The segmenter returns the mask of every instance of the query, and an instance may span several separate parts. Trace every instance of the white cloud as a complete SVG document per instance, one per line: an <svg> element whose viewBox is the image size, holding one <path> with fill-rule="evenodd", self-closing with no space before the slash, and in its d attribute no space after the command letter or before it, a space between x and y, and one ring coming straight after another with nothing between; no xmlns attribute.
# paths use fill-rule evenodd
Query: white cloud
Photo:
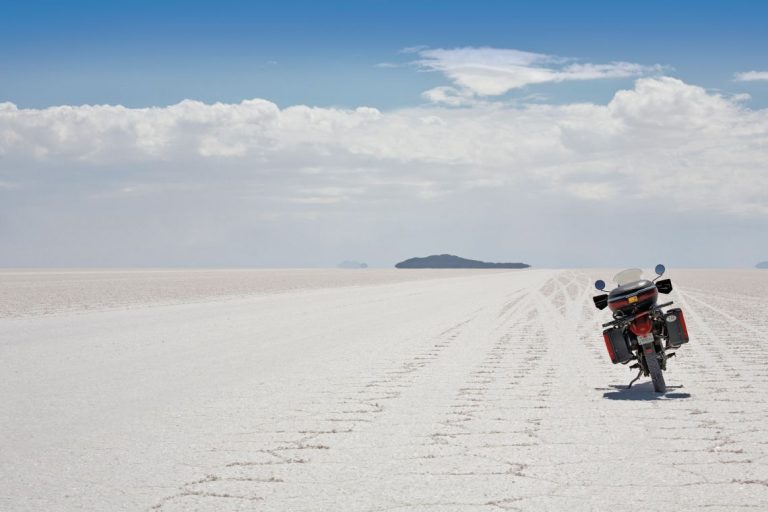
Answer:
<svg viewBox="0 0 768 512"><path fill-rule="evenodd" d="M255 196L318 203L386 201L396 197L440 197L471 188L487 187L538 190L573 201L605 196L606 200L648 199L670 210L693 210L762 215L768 214L768 111L747 109L735 101L671 78L640 78L633 89L619 91L607 105L588 104L508 106L484 102L463 109L424 107L382 112L374 108L340 109L297 106L281 109L267 100L251 100L236 104L206 104L188 100L168 107L133 109L117 106L66 106L43 109L19 109L8 103L0 105L0 183L23 185L48 175L57 181L71 169L90 169L89 176L117 183L117 190L148 190L156 182L205 183L214 175L253 189ZM443 89L443 102L464 101L460 91ZM522 55L520 61L538 60L538 56Z"/></svg>
<svg viewBox="0 0 768 512"><path fill-rule="evenodd" d="M369 261L386 264L426 251L450 251L487 257L529 259L538 264L594 264L599 255L593 241L631 224L638 239L666 240L629 253L607 255L602 264L637 264L636 258L657 258L659 251L711 265L728 256L732 244L763 251L768 204L768 109L754 110L735 100L673 78L640 78L632 88L618 91L608 104L515 104L476 100L463 103L462 91L443 91L447 100L456 95L463 108L432 105L388 111L371 108L342 109L295 106L281 109L267 100L251 100L236 104L206 104L189 100L168 107L135 109L108 105L23 109L0 103L0 265L161 264L334 265L350 254L372 254Z"/></svg>
<svg viewBox="0 0 768 512"><path fill-rule="evenodd" d="M735 81L764 81L768 80L768 71L750 71L746 72L735 73Z"/></svg>
<svg viewBox="0 0 768 512"><path fill-rule="evenodd" d="M662 70L660 66L646 66L625 62L613 62L605 64L582 63L556 56L509 49L464 47L452 49L422 49L417 51L421 59L416 63L423 69L443 72L456 86L468 93L484 96L496 96L532 84L578 80L587 80L634 77Z"/></svg>
<svg viewBox="0 0 768 512"><path fill-rule="evenodd" d="M439 86L423 92L422 97L432 103L439 104L443 104L451 106L464 106L478 104L473 94L469 93L465 90L459 89L449 86Z"/></svg>

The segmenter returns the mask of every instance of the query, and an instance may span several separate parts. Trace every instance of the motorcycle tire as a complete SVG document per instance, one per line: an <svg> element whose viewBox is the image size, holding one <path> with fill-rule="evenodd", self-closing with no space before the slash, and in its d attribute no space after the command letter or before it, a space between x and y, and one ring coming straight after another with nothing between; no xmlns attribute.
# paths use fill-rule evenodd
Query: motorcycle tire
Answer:
<svg viewBox="0 0 768 512"><path fill-rule="evenodd" d="M660 366L657 358L655 352L651 355L646 355L646 363L653 385L655 392L660 393L666 393L666 384L664 379L663 372Z"/></svg>

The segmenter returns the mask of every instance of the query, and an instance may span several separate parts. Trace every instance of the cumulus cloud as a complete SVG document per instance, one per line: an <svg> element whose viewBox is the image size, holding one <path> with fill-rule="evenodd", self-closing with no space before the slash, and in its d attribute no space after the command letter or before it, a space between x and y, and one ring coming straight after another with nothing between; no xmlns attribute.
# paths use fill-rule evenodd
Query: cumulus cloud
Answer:
<svg viewBox="0 0 768 512"><path fill-rule="evenodd" d="M237 104L206 104L190 100L164 108L131 109L115 105L19 109L10 103L0 104L0 153L4 188L25 181L26 172L60 173L62 167L125 169L116 173L136 178L128 169L139 165L144 171L140 178L151 184L154 175L146 169L156 169L158 176L178 175L181 182L187 168L248 169L236 179L263 184L265 191L272 182L289 181L306 184L292 198L300 202L340 202L377 196L399 184L404 190L442 194L490 183L496 186L523 182L566 197L589 200L601 197L670 198L672 208L717 210L722 212L768 214L768 110L748 110L733 100L671 78L640 78L632 89L618 91L607 105L589 104L506 106L489 103L462 109L424 107L382 112L373 108L342 109L295 106L281 109L267 100L250 100ZM520 61L540 59L534 55L521 55Z"/></svg>
<svg viewBox="0 0 768 512"><path fill-rule="evenodd" d="M734 79L737 81L764 81L768 80L768 71L750 71L744 72L736 73Z"/></svg>
<svg viewBox="0 0 768 512"><path fill-rule="evenodd" d="M626 62L614 62L603 64L583 63L557 56L510 49L465 47L450 49L421 49L417 52L420 57L417 63L422 69L438 71L444 74L459 88L467 93L482 96L497 96L528 85L563 81L634 77L662 70L660 66L647 66Z"/></svg>
<svg viewBox="0 0 768 512"><path fill-rule="evenodd" d="M29 227L81 211L66 224L91 231L66 236L91 257L102 245L88 246L83 240L113 237L115 247L133 235L147 247L147 232L154 233L156 247L162 247L170 231L184 234L189 244L200 244L201 237L221 237L211 246L238 240L261 240L248 250L263 253L293 237L324 247L341 221L350 237L334 243L366 245L371 229L398 229L439 210L435 223L461 223L465 212L476 211L475 225L467 232L476 233L478 225L497 221L499 211L527 217L557 208L575 212L595 205L612 218L634 223L632 204L642 204L657 213L765 219L768 211L768 110L749 109L738 101L668 77L638 79L632 88L618 91L608 104L517 104L467 101L460 89L442 92L465 108L433 105L387 111L364 107L348 109L295 106L283 108L261 98L234 104L208 104L188 100L168 107L138 108L104 105L22 109L10 103L0 104L0 232L8 247L33 247L42 237L26 233ZM97 236L90 233L106 222L105 209L125 217L123 227L111 228ZM326 229L290 227L294 222L318 222L327 217ZM1 260L8 264L28 264L42 252L30 249L21 260ZM414 234L412 244L426 244L426 234ZM377 233L382 239L399 240L401 235ZM63 237L58 223L48 235ZM556 222L576 222L576 213ZM579 226L596 223L585 216ZM524 210L508 212L517 203ZM436 226L429 238L443 232ZM120 255L132 254L123 246Z"/></svg>

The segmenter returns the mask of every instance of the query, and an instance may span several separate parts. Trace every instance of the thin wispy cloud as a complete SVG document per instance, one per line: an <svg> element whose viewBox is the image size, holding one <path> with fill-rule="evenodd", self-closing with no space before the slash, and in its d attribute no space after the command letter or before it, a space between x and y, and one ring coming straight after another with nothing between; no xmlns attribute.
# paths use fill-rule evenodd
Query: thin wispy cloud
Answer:
<svg viewBox="0 0 768 512"><path fill-rule="evenodd" d="M576 81L634 77L660 72L664 67L657 65L649 66L627 62L612 62L604 64L585 63L562 57L518 50L483 47L467 47L448 49L422 49L417 51L420 58L416 63L422 70L441 72L453 83L457 93L449 95L444 91L426 95L427 99L433 97L439 101L442 97L467 96L498 96L529 85L555 82Z"/></svg>
<svg viewBox="0 0 768 512"><path fill-rule="evenodd" d="M428 46L426 45L413 45L415 46L411 46L403 48L399 51L399 53L404 54L412 54L417 53L428 48Z"/></svg>
<svg viewBox="0 0 768 512"><path fill-rule="evenodd" d="M735 73L734 81L768 81L768 71L750 71L746 72Z"/></svg>

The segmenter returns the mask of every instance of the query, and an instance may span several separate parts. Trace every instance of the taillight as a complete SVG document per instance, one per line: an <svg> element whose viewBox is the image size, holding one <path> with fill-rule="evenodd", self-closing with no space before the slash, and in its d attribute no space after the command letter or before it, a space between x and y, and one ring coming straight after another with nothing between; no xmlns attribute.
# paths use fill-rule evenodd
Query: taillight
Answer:
<svg viewBox="0 0 768 512"><path fill-rule="evenodd" d="M604 333L604 341L608 352L612 362L615 362L616 359L612 344L607 333Z"/></svg>
<svg viewBox="0 0 768 512"><path fill-rule="evenodd" d="M632 321L630 325L630 330L637 336L644 336L651 332L653 324L649 316L645 315L646 316L639 317Z"/></svg>

